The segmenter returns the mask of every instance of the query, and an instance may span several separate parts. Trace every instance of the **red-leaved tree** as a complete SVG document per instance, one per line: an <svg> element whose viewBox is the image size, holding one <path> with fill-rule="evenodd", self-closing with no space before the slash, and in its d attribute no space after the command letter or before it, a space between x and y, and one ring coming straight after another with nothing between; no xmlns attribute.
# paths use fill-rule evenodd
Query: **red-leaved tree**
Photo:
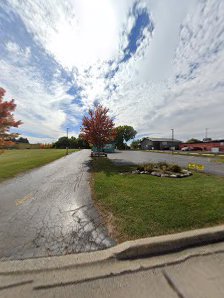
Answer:
<svg viewBox="0 0 224 298"><path fill-rule="evenodd" d="M18 134L13 134L9 132L11 126L12 127L17 127L23 123L20 121L15 121L13 113L15 111L16 105L13 99L10 101L3 101L3 97L4 97L6 91L2 88L0 86L0 149L3 149L12 145L14 143L10 140L18 136Z"/></svg>
<svg viewBox="0 0 224 298"><path fill-rule="evenodd" d="M108 113L109 109L100 105L99 105L93 109L89 109L88 116L84 116L82 121L81 132L80 137L89 143L95 146L100 150L104 147L104 145L114 140L115 136L114 121L109 117Z"/></svg>

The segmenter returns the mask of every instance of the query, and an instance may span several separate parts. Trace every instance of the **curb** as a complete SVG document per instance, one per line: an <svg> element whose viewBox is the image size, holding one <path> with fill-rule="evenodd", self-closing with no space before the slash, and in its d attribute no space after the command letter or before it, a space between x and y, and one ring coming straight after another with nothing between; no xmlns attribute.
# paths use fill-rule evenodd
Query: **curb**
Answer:
<svg viewBox="0 0 224 298"><path fill-rule="evenodd" d="M219 242L224 241L224 225L220 225L215 227L200 229L162 236L140 239L132 241L128 241L113 247L100 251L62 256L43 257L31 259L4 261L0 262L0 276L3 275L17 274L21 273L23 274L47 272L57 270L65 270L88 266L90 265L99 264L109 261L117 260L117 261L138 259L146 257L154 257L177 252L187 249Z"/></svg>
<svg viewBox="0 0 224 298"><path fill-rule="evenodd" d="M224 241L224 225L214 227L199 229L175 234L171 234L163 236L159 236L131 241L126 242L117 246L113 248L114 252L113 256L119 260L124 260L140 258L147 257L158 256L164 254L173 253L189 248L211 244L219 242Z"/></svg>

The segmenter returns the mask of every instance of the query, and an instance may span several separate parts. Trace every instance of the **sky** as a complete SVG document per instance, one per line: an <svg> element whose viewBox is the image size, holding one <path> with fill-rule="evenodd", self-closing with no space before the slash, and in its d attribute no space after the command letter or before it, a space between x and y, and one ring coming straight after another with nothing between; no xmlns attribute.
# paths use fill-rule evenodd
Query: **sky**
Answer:
<svg viewBox="0 0 224 298"><path fill-rule="evenodd" d="M24 124L15 130L33 142L51 143L67 133L65 128L69 128L69 135L78 136L83 115L97 103L108 107L116 125L131 125L138 131L137 138L148 137L171 137L171 128L175 129L175 138L185 141L191 137L202 139L205 135L205 129L208 128L208 136L214 139L224 138L224 0L149 0L143 1L127 0L0 0L0 87L6 89L6 100L14 98L17 105L15 115L17 120L22 120Z"/></svg>

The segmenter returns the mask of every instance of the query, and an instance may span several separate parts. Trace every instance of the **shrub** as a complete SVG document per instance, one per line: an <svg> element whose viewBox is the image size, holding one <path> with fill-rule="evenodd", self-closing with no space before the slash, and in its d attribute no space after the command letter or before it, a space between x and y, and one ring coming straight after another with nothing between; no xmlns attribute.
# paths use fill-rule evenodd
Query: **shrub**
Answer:
<svg viewBox="0 0 224 298"><path fill-rule="evenodd" d="M152 163L148 163L150 164L145 164L144 167L144 171L146 171L150 173L154 171L155 167L156 166Z"/></svg>
<svg viewBox="0 0 224 298"><path fill-rule="evenodd" d="M137 170L140 171L144 171L144 165L138 165Z"/></svg>
<svg viewBox="0 0 224 298"><path fill-rule="evenodd" d="M160 162L156 163L151 163L140 165L136 169L142 172L142 171L146 171L150 173L154 171L158 171L163 173L167 173L171 172L176 173L181 173L182 170L180 166L176 164L170 164L172 165L165 163L167 162Z"/></svg>
<svg viewBox="0 0 224 298"><path fill-rule="evenodd" d="M157 165L159 169L166 169L164 168L168 169L169 167L169 165L165 162L158 162Z"/></svg>
<svg viewBox="0 0 224 298"><path fill-rule="evenodd" d="M172 172L177 173L181 173L181 169L182 170L180 166L176 164L172 164L174 165L169 165L169 170Z"/></svg>

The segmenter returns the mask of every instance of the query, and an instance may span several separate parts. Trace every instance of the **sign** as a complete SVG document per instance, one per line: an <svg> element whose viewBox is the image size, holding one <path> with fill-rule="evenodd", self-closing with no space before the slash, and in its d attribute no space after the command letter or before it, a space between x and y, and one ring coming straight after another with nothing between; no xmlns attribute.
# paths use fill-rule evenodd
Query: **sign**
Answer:
<svg viewBox="0 0 224 298"><path fill-rule="evenodd" d="M197 164L196 167L197 170L200 171L204 171L204 167L205 169L204 165Z"/></svg>
<svg viewBox="0 0 224 298"><path fill-rule="evenodd" d="M195 166L197 166L193 163L189 163L188 166L189 169L195 169Z"/></svg>
<svg viewBox="0 0 224 298"><path fill-rule="evenodd" d="M189 163L188 166L188 168L193 170L204 171L204 167L205 169L204 165L192 163Z"/></svg>
<svg viewBox="0 0 224 298"><path fill-rule="evenodd" d="M212 149L211 147L211 152L216 153L220 152L219 151L219 148L217 147L213 147Z"/></svg>

